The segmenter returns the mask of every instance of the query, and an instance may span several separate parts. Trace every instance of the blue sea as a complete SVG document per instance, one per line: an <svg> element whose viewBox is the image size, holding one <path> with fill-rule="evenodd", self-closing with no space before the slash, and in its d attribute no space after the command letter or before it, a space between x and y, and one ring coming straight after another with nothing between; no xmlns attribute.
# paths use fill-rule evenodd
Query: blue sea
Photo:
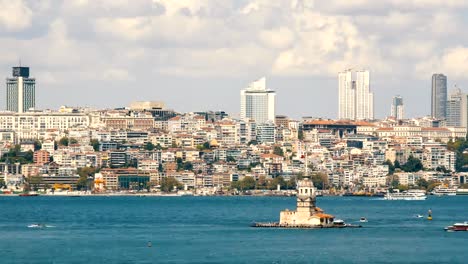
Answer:
<svg viewBox="0 0 468 264"><path fill-rule="evenodd" d="M453 223L468 220L468 196L442 197L430 197L425 201L387 201L375 198L353 197L318 197L317 205L327 212L350 223L358 224L361 216L369 220L361 229L317 229L313 230L252 228L248 225L254 221L279 221L279 210L295 208L295 197L51 197L39 196L35 197L0 197L0 263L468 263L468 232L445 232L442 228ZM433 213L433 221L415 217L416 213L426 216L429 208ZM28 228L32 223L43 223L49 227L40 229Z"/></svg>

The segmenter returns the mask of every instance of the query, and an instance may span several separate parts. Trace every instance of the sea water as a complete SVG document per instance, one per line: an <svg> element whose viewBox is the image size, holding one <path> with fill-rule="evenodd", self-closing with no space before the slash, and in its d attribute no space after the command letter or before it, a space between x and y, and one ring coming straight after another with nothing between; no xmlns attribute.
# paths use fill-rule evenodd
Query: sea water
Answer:
<svg viewBox="0 0 468 264"><path fill-rule="evenodd" d="M316 204L327 212L349 223L362 224L364 228L350 229L283 229L253 228L249 226L253 221L266 222L279 220L279 212L286 208L295 209L295 197L289 197L51 197L40 196L36 197L0 197L0 263L468 263L468 232L444 232L443 227L454 223L468 220L468 196L430 197L425 201L388 201L374 198L354 197L319 197ZM36 222L47 226L42 228L27 228ZM429 208L433 213L433 220L429 222L426 218ZM359 223L360 217L367 217L368 223ZM416 218L419 213L425 218Z"/></svg>

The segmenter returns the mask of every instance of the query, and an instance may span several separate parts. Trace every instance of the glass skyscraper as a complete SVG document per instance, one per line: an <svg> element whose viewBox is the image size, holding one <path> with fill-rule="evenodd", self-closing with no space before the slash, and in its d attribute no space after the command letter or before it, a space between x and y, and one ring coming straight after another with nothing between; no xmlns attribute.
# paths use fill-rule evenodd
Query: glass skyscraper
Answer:
<svg viewBox="0 0 468 264"><path fill-rule="evenodd" d="M447 77L442 74L432 74L432 82L431 105L431 117L439 119L446 119L447 115Z"/></svg>
<svg viewBox="0 0 468 264"><path fill-rule="evenodd" d="M29 67L13 67L12 77L6 79L6 110L21 113L35 107L35 78L29 78Z"/></svg>
<svg viewBox="0 0 468 264"><path fill-rule="evenodd" d="M403 98L400 96L394 96L392 100L391 111L391 116L398 120L400 120L404 118L404 109Z"/></svg>

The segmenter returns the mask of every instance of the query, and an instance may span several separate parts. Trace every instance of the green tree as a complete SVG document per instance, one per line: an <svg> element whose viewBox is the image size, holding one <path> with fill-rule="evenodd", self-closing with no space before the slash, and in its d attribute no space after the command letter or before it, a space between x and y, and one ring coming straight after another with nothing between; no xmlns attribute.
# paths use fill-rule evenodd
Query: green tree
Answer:
<svg viewBox="0 0 468 264"><path fill-rule="evenodd" d="M286 186L286 182L282 176L277 176L279 177L276 177L270 181L269 181L268 185L268 189L273 190L277 189L277 185L279 184L281 189L284 189Z"/></svg>
<svg viewBox="0 0 468 264"><path fill-rule="evenodd" d="M239 189L243 190L242 191L246 190L250 190L255 189L255 180L254 178L249 176L245 176L242 180L239 181Z"/></svg>
<svg viewBox="0 0 468 264"><path fill-rule="evenodd" d="M236 159L235 158L231 156L227 156L226 161L229 162L236 162Z"/></svg>
<svg viewBox="0 0 468 264"><path fill-rule="evenodd" d="M268 186L267 185L266 177L262 175L263 176L259 176L259 177L256 184L256 188L259 189L264 189Z"/></svg>
<svg viewBox="0 0 468 264"><path fill-rule="evenodd" d="M41 149L42 148L42 144L41 141L37 140L35 140L34 143L34 150L36 151Z"/></svg>
<svg viewBox="0 0 468 264"><path fill-rule="evenodd" d="M90 144L93 147L94 151L99 151L99 147L100 143L98 139L91 139Z"/></svg>
<svg viewBox="0 0 468 264"><path fill-rule="evenodd" d="M250 145L248 146L253 145L257 145L258 143L256 140L252 140L248 142L247 145Z"/></svg>
<svg viewBox="0 0 468 264"><path fill-rule="evenodd" d="M395 160L394 164L394 168L397 169L397 168L400 169L401 167L400 162L397 160Z"/></svg>
<svg viewBox="0 0 468 264"><path fill-rule="evenodd" d="M314 186L318 189L323 190L327 188L328 184L328 178L327 174L320 172L316 173L313 173L311 176L312 182L313 180Z"/></svg>
<svg viewBox="0 0 468 264"><path fill-rule="evenodd" d="M418 158L416 158L411 155L410 155L407 161L402 167L402 169L406 172L415 172L419 171L423 169L423 166L421 162Z"/></svg>
<svg viewBox="0 0 468 264"><path fill-rule="evenodd" d="M61 138L58 143L59 146L68 146L69 144L69 138L65 136Z"/></svg>
<svg viewBox="0 0 468 264"><path fill-rule="evenodd" d="M95 167L81 167L83 168L78 168L77 171L78 175L80 176L77 182L77 189L80 190L86 190L92 187L90 185L91 181L87 180L93 178L97 170Z"/></svg>
<svg viewBox="0 0 468 264"><path fill-rule="evenodd" d="M190 162L185 162L183 165L183 169L187 171L192 171L193 169L193 164Z"/></svg>
<svg viewBox="0 0 468 264"><path fill-rule="evenodd" d="M3 187L7 187L6 186L5 182L3 178L0 178L0 189L5 188Z"/></svg>
<svg viewBox="0 0 468 264"><path fill-rule="evenodd" d="M410 188L409 187L408 185L404 185L400 184L396 187L400 190L398 191L406 191Z"/></svg>
<svg viewBox="0 0 468 264"><path fill-rule="evenodd" d="M304 135L302 130L299 130L298 135L298 139L302 141L303 139L304 141Z"/></svg>
<svg viewBox="0 0 468 264"><path fill-rule="evenodd" d="M155 145L152 143L151 142L147 142L144 146L144 149L150 151L151 151L155 149Z"/></svg>
<svg viewBox="0 0 468 264"><path fill-rule="evenodd" d="M183 187L184 186L173 177L165 177L161 179L160 187L161 191L166 192L172 192L174 189L175 186L178 189L182 189Z"/></svg>
<svg viewBox="0 0 468 264"><path fill-rule="evenodd" d="M395 167L392 162L388 159L382 164L384 165L388 165L389 170L389 174L392 175L393 175L394 171L395 171Z"/></svg>
<svg viewBox="0 0 468 264"><path fill-rule="evenodd" d="M78 143L77 139L73 138L70 138L69 141L69 145L76 144Z"/></svg>
<svg viewBox="0 0 468 264"><path fill-rule="evenodd" d="M281 156L285 157L284 156L284 152L282 148L278 146L275 146L273 152L273 154Z"/></svg>
<svg viewBox="0 0 468 264"><path fill-rule="evenodd" d="M428 190L426 189L430 186L429 185L428 181L423 178L419 178L421 179L418 179L416 184L417 186L426 190Z"/></svg>

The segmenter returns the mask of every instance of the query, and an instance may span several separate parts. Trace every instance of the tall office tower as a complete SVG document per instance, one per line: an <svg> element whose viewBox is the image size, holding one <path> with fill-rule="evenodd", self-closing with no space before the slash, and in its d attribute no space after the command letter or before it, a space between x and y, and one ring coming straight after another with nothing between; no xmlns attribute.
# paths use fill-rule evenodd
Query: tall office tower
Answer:
<svg viewBox="0 0 468 264"><path fill-rule="evenodd" d="M353 80L353 73L351 70L347 70L338 74L339 84L339 119L362 120L374 118L373 99L373 94L370 90L370 76L369 71L365 70L355 72L355 80Z"/></svg>
<svg viewBox="0 0 468 264"><path fill-rule="evenodd" d="M35 78L29 78L29 67L13 67L12 76L14 77L6 79L6 110L21 113L27 111L31 108L35 107Z"/></svg>
<svg viewBox="0 0 468 264"><path fill-rule="evenodd" d="M402 97L398 95L399 96L394 96L392 100L391 111L391 116L398 120L400 120L404 118L404 108L403 99Z"/></svg>
<svg viewBox="0 0 468 264"><path fill-rule="evenodd" d="M431 106L431 117L439 119L446 119L447 87L447 77L442 74L432 74L432 83Z"/></svg>
<svg viewBox="0 0 468 264"><path fill-rule="evenodd" d="M267 78L263 77L258 80L250 83L248 87L240 92L241 100L241 119L253 119L258 124L265 123L269 121L274 122L275 118L275 91L270 90L266 88L266 79Z"/></svg>
<svg viewBox="0 0 468 264"><path fill-rule="evenodd" d="M448 101L447 99L446 124L448 126L463 127L467 127L468 118L467 107L467 94L463 93L460 89L456 88L450 95Z"/></svg>

